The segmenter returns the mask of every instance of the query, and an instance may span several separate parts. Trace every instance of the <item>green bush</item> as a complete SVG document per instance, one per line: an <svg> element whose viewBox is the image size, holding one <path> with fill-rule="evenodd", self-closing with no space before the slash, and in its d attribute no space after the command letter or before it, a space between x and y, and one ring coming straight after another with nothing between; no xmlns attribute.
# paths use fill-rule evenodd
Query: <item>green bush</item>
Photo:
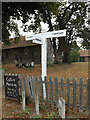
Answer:
<svg viewBox="0 0 90 120"><path fill-rule="evenodd" d="M4 71L8 71L7 67L6 69L5 67Z"/></svg>
<svg viewBox="0 0 90 120"><path fill-rule="evenodd" d="M76 49L72 49L74 50L71 50L70 55L70 60L73 62L78 62L78 60L80 56L80 55Z"/></svg>
<svg viewBox="0 0 90 120"><path fill-rule="evenodd" d="M57 116L58 115L54 112L50 113L47 113L47 117L45 118L56 118Z"/></svg>

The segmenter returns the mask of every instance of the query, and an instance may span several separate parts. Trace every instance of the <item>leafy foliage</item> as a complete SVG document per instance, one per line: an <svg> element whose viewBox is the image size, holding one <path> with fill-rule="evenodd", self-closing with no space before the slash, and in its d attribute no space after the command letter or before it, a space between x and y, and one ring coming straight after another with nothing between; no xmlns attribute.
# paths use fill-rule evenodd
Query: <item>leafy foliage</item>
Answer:
<svg viewBox="0 0 90 120"><path fill-rule="evenodd" d="M80 55L76 49L72 49L74 50L71 50L70 54L70 58L72 62L78 62L78 60L80 56Z"/></svg>
<svg viewBox="0 0 90 120"><path fill-rule="evenodd" d="M9 40L10 32L14 32L16 38L17 37L19 36L19 32L17 23L14 22L14 20L22 20L23 24L25 24L30 18L30 14L36 13L34 11L35 7L36 9L38 5L38 2L35 6L33 2L27 3L27 2L25 3L21 2L23 3L19 2L20 3L16 2L15 3L13 2L5 2L3 3L2 4L2 34L3 42L7 44L9 44L10 41ZM31 6L33 7L30 7Z"/></svg>
<svg viewBox="0 0 90 120"><path fill-rule="evenodd" d="M31 113L30 112L30 107L29 109L26 105L24 113L25 112L27 114Z"/></svg>
<svg viewBox="0 0 90 120"><path fill-rule="evenodd" d="M80 48L77 44L77 42L75 40L72 44L71 50L70 53L70 61L73 62L78 62L78 60L80 56L80 53L79 55L78 51Z"/></svg>
<svg viewBox="0 0 90 120"><path fill-rule="evenodd" d="M39 108L42 110L46 110L47 109L46 105L42 104L39 104Z"/></svg>
<svg viewBox="0 0 90 120"><path fill-rule="evenodd" d="M64 54L63 62L67 62L68 64L69 60L70 62L69 57L73 39L74 41L77 37L81 37L84 38L83 41L82 45L85 46L87 46L88 41L87 36L85 38L82 34L86 28L85 23L86 22L85 19L87 14L86 9L87 11L87 4L83 2L68 2L68 4L64 2L56 2L58 3L52 2L39 2L35 3L31 2L21 3L14 3L6 2L8 3L3 3L3 21L2 25L3 37L3 42L6 42L4 43L9 44L9 40L8 39L10 35L10 31L12 32L14 31L16 36L19 36L19 32L17 24L13 22L13 18L14 19L22 20L23 24L22 28L23 28L24 31L31 31L31 30L36 33L41 32L42 30L41 26L41 22L47 23L48 25L49 31L64 29L68 30L67 31L67 35L64 39L63 37L55 39L54 37L51 41L53 47L55 58L55 63L58 63L62 51ZM29 26L26 24L29 20L31 21ZM52 20L53 17L54 23ZM86 32L85 33L86 35Z"/></svg>
<svg viewBox="0 0 90 120"><path fill-rule="evenodd" d="M74 49L78 51L80 48L77 44L76 40L75 42L74 40L72 43L71 49L73 50Z"/></svg>
<svg viewBox="0 0 90 120"><path fill-rule="evenodd" d="M81 37L83 38L82 43L83 48L86 49L90 49L90 30L87 28L86 27L82 33Z"/></svg>
<svg viewBox="0 0 90 120"><path fill-rule="evenodd" d="M50 113L47 113L47 117L45 118L57 118L57 114L54 112Z"/></svg>

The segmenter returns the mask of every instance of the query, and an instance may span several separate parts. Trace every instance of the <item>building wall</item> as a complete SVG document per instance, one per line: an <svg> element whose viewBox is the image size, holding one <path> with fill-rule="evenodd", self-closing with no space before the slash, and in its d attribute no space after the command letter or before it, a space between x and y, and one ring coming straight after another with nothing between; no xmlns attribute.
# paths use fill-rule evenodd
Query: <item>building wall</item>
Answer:
<svg viewBox="0 0 90 120"><path fill-rule="evenodd" d="M8 63L15 63L15 59L17 59L20 64L21 60L23 63L28 63L29 61L29 63L33 61L34 62L37 64L39 64L41 61L41 45L34 45L36 46L23 47L8 49L6 49L2 51L2 62L3 64Z"/></svg>
<svg viewBox="0 0 90 120"><path fill-rule="evenodd" d="M33 46L19 47L18 48L4 49L2 51L2 63L5 64L11 63L15 63L15 59L18 59L19 64L22 60L22 63L29 63L33 61L37 64L40 64L41 62L41 45L35 45ZM52 46L49 39L48 41L47 39L47 62L49 63L53 63L53 50Z"/></svg>
<svg viewBox="0 0 90 120"><path fill-rule="evenodd" d="M80 62L90 62L90 56L85 56L87 57L83 56L85 57L80 57Z"/></svg>
<svg viewBox="0 0 90 120"><path fill-rule="evenodd" d="M88 56L86 57L85 58L85 62L89 62L90 61L90 57Z"/></svg>

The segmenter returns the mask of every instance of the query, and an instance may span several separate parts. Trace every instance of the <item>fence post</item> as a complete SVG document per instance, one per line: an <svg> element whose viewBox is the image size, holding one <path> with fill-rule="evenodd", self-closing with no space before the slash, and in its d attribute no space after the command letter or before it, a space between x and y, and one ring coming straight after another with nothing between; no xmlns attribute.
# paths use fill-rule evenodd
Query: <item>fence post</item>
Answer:
<svg viewBox="0 0 90 120"><path fill-rule="evenodd" d="M45 84L46 96L46 102L48 106L49 104L48 98L49 100L48 91L48 84L47 77L45 77Z"/></svg>
<svg viewBox="0 0 90 120"><path fill-rule="evenodd" d="M31 102L31 93L29 81L29 77L28 74L26 80L27 82L29 94L29 98Z"/></svg>
<svg viewBox="0 0 90 120"><path fill-rule="evenodd" d="M83 97L83 81L81 77L80 82L80 113L82 113L82 109Z"/></svg>
<svg viewBox="0 0 90 120"><path fill-rule="evenodd" d="M25 81L26 81L24 73L22 77L24 87L25 93L26 97L27 96L26 87Z"/></svg>
<svg viewBox="0 0 90 120"><path fill-rule="evenodd" d="M2 82L4 86L4 74L5 72L3 68L2 71Z"/></svg>
<svg viewBox="0 0 90 120"><path fill-rule="evenodd" d="M58 80L57 77L55 78L55 94L56 94L56 103L58 103ZM57 105L57 104L56 105ZM58 106L57 106L58 107Z"/></svg>
<svg viewBox="0 0 90 120"><path fill-rule="evenodd" d="M26 90L22 91L22 108L24 112L25 110L25 91Z"/></svg>
<svg viewBox="0 0 90 120"><path fill-rule="evenodd" d="M21 74L19 74L20 86L21 96L22 94L22 83Z"/></svg>
<svg viewBox="0 0 90 120"><path fill-rule="evenodd" d="M75 113L76 110L76 79L74 77L73 82L73 109Z"/></svg>
<svg viewBox="0 0 90 120"><path fill-rule="evenodd" d="M42 103L44 101L43 90L43 84L42 77L40 77L40 83L41 93L41 97Z"/></svg>
<svg viewBox="0 0 90 120"><path fill-rule="evenodd" d="M36 93L38 96L39 98L39 88L38 79L39 78L35 77L36 87Z"/></svg>
<svg viewBox="0 0 90 120"><path fill-rule="evenodd" d="M89 113L89 117L90 115L90 79L88 79L88 97L89 107L89 111L88 109Z"/></svg>
<svg viewBox="0 0 90 120"><path fill-rule="evenodd" d="M59 98L58 103L58 108L59 114L61 118L65 118L65 100L63 98Z"/></svg>
<svg viewBox="0 0 90 120"><path fill-rule="evenodd" d="M64 100L64 80L61 76L61 95Z"/></svg>
<svg viewBox="0 0 90 120"><path fill-rule="evenodd" d="M53 95L53 84L51 76L49 80L50 84L51 97L52 104L52 108L54 108Z"/></svg>
<svg viewBox="0 0 90 120"><path fill-rule="evenodd" d="M69 112L70 108L70 78L67 78L67 112Z"/></svg>
<svg viewBox="0 0 90 120"><path fill-rule="evenodd" d="M35 102L36 110L36 114L39 115L39 100L38 93L35 98Z"/></svg>
<svg viewBox="0 0 90 120"><path fill-rule="evenodd" d="M87 116L90 116L90 79L87 79Z"/></svg>
<svg viewBox="0 0 90 120"><path fill-rule="evenodd" d="M31 84L32 96L35 101L35 90L33 77L31 75Z"/></svg>

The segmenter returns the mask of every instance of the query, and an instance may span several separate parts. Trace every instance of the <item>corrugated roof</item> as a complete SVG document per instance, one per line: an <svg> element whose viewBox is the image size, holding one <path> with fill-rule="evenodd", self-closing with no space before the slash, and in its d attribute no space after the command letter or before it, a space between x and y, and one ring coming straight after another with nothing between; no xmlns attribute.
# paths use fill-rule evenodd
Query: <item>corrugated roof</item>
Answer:
<svg viewBox="0 0 90 120"><path fill-rule="evenodd" d="M86 50L81 50L77 51L79 52L81 57L84 56L90 56L90 49Z"/></svg>
<svg viewBox="0 0 90 120"><path fill-rule="evenodd" d="M14 39L13 39L9 42L12 44L8 45L3 44L2 46L2 49L8 49L15 48L29 46L33 46L37 44L33 43L30 39L30 41L26 41L25 38L25 36L21 36L17 43L14 42Z"/></svg>

